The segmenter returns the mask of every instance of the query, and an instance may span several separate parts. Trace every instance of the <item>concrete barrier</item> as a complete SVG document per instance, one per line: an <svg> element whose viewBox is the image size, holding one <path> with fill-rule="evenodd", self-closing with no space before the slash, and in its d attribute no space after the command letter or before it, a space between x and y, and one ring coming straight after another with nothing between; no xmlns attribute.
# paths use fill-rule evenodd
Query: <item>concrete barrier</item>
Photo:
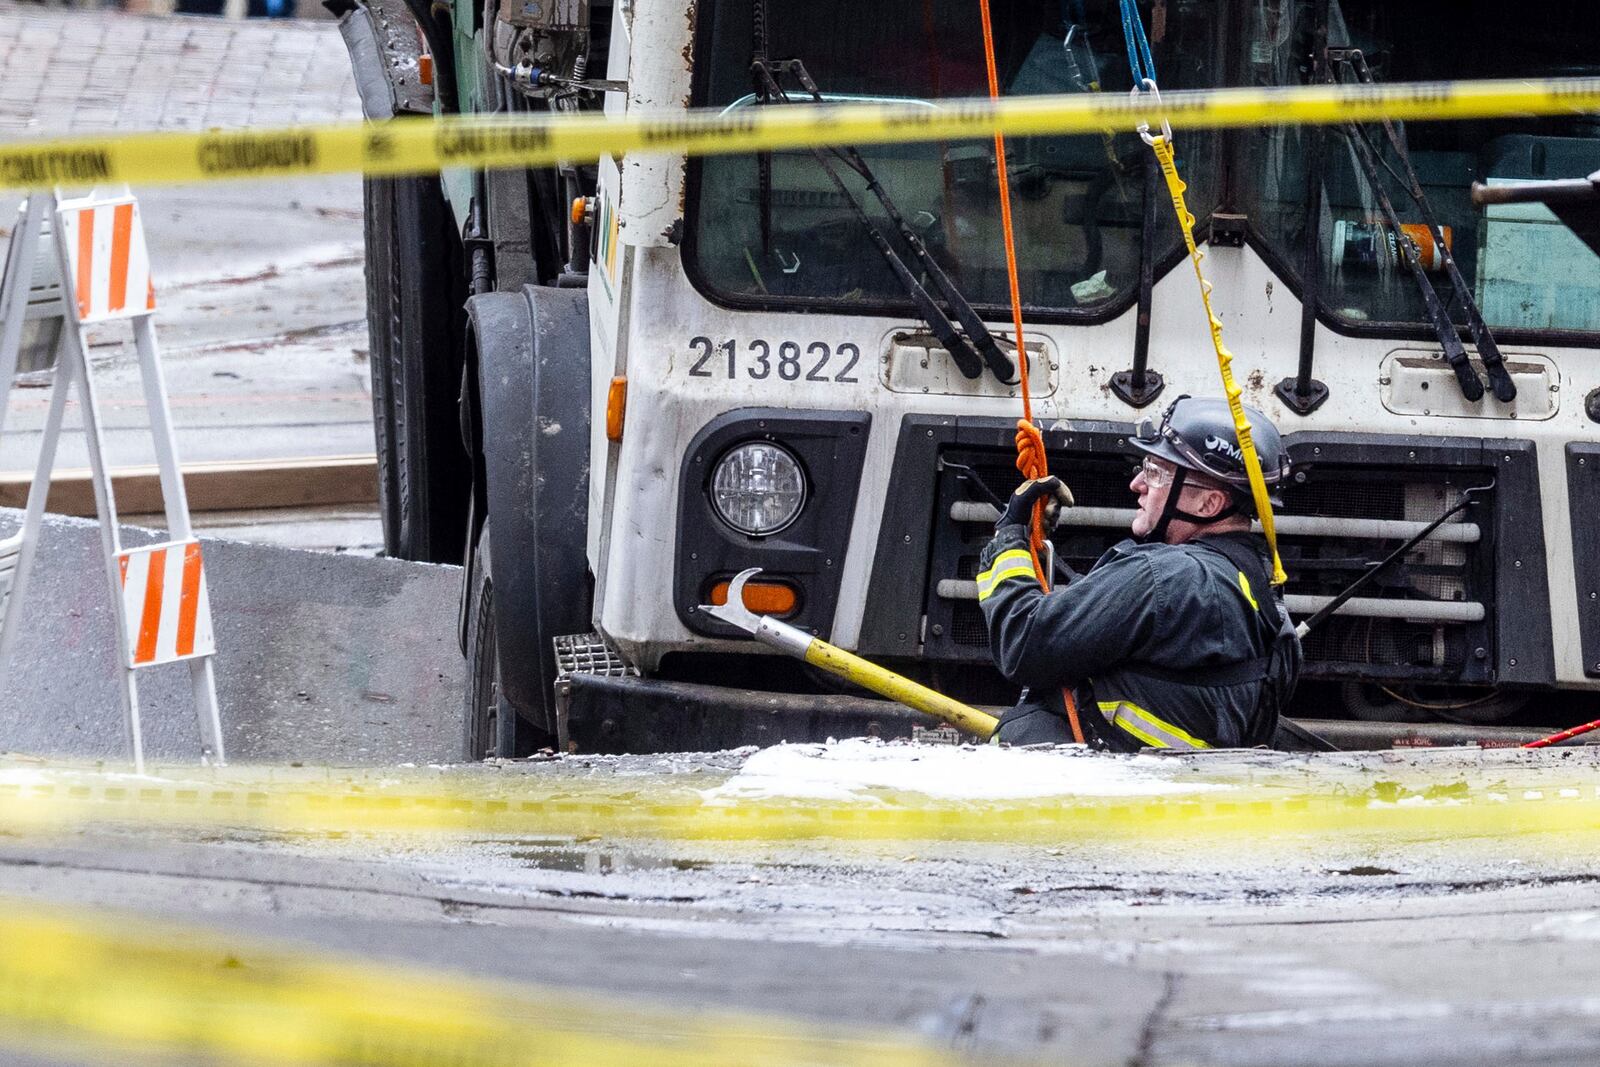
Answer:
<svg viewBox="0 0 1600 1067"><path fill-rule="evenodd" d="M460 568L204 539L204 551L218 646L216 674L228 755L232 762L293 762L364 765L460 760L462 730L463 663L455 635ZM12 606L29 616L10 673L0 683L0 751L120 759L127 756L114 671L115 633L96 523L51 515L46 523L27 601ZM154 761L183 761L197 759L199 735L185 667L171 664L139 672L146 753ZM163 540L157 532L125 527L124 544L134 546ZM0 537L17 529L21 513L0 509Z"/></svg>

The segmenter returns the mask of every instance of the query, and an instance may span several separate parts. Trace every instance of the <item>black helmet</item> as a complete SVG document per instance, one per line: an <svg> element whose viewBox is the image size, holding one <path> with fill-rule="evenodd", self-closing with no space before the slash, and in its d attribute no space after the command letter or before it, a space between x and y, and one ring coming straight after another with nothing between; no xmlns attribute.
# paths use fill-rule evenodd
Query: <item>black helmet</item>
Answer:
<svg viewBox="0 0 1600 1067"><path fill-rule="evenodd" d="M1138 425L1137 436L1127 439L1136 449L1212 478L1248 495L1251 491L1243 455L1238 443L1232 414L1225 398L1180 396L1168 406L1158 427L1147 418ZM1271 489L1283 483L1290 475L1291 461L1278 430L1266 415L1253 407L1243 406L1266 485Z"/></svg>
<svg viewBox="0 0 1600 1067"><path fill-rule="evenodd" d="M1224 398L1180 396L1168 406L1158 427L1145 418L1128 441L1139 451L1175 464L1179 473L1156 527L1146 536L1147 540L1163 541L1170 521L1175 517L1197 524L1216 522L1238 513L1253 517L1256 511L1243 454L1239 446L1229 405ZM1265 414L1249 406L1243 406L1272 505L1282 506L1273 490L1287 480L1292 466L1279 431ZM1178 503L1186 471L1200 474L1231 489L1235 503L1222 513L1207 519L1179 510Z"/></svg>

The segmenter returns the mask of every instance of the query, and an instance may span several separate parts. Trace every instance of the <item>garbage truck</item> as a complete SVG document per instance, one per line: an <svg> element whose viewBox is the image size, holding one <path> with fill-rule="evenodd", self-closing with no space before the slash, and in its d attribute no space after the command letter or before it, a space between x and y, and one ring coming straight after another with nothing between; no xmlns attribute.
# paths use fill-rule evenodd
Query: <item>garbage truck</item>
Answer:
<svg viewBox="0 0 1600 1067"><path fill-rule="evenodd" d="M828 677L777 658L705 612L740 571L759 566L745 603L976 704L1015 699L991 665L973 577L999 501L1018 483L1012 439L1020 409L1018 359L1027 359L1033 413L1076 502L1052 537L1056 559L1082 570L1128 531L1129 433L1179 395L1219 393L1218 366L1174 214L1149 149L1132 128L1005 139L1024 334L1019 352L1012 321L995 147L989 139L697 157L643 152L545 168L370 179L365 185L369 319L385 545L394 556L465 564L459 628L468 664L466 754L518 755L550 743L672 748L843 732L904 733L904 718L861 714ZM1600 255L1521 186L1600 173L1600 113L1539 118L1214 130L1176 126L1177 161L1245 402L1265 410L1285 433L1296 467L1278 518L1288 608L1304 619L1369 572L1367 587L1308 633L1302 690L1358 719L1493 722L1516 714L1534 694L1600 688ZM694 0L330 0L350 49L366 116L379 123L450 114L717 111L865 100L932 108L987 92L980 6L973 0ZM1161 89L1600 75L1600 24L1581 1L1147 0L1139 4ZM992 39L1001 94L1127 93L1134 84L1115 0L995 0ZM1383 560L1447 512L1448 518L1395 560Z"/></svg>

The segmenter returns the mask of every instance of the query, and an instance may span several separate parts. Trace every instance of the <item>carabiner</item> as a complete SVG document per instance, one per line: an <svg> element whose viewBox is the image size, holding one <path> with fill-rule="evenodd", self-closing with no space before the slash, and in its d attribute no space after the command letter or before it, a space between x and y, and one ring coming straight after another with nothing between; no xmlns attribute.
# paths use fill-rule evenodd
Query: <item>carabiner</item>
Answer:
<svg viewBox="0 0 1600 1067"><path fill-rule="evenodd" d="M1145 93L1149 93L1154 99L1154 103L1158 113L1162 111L1160 93L1156 82L1150 78L1143 78L1139 85L1130 90L1130 99L1136 101ZM1155 143L1155 137L1151 135L1148 121L1142 121L1136 129L1144 143L1153 147ZM1163 112L1161 122L1163 139L1170 145L1173 140L1173 132L1169 121Z"/></svg>

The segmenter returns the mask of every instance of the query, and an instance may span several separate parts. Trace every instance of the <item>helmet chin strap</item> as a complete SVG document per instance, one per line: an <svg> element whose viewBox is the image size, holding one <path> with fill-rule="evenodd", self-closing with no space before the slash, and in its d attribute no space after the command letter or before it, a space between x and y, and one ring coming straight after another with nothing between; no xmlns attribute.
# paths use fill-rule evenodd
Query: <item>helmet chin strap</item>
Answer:
<svg viewBox="0 0 1600 1067"><path fill-rule="evenodd" d="M1178 501L1185 486L1188 470L1177 466L1172 484L1157 522L1145 536L1134 538L1140 543L1164 543L1172 520L1176 518L1197 526L1209 526L1238 514L1240 510L1239 504L1235 501L1214 516L1204 517L1184 511L1178 507Z"/></svg>

